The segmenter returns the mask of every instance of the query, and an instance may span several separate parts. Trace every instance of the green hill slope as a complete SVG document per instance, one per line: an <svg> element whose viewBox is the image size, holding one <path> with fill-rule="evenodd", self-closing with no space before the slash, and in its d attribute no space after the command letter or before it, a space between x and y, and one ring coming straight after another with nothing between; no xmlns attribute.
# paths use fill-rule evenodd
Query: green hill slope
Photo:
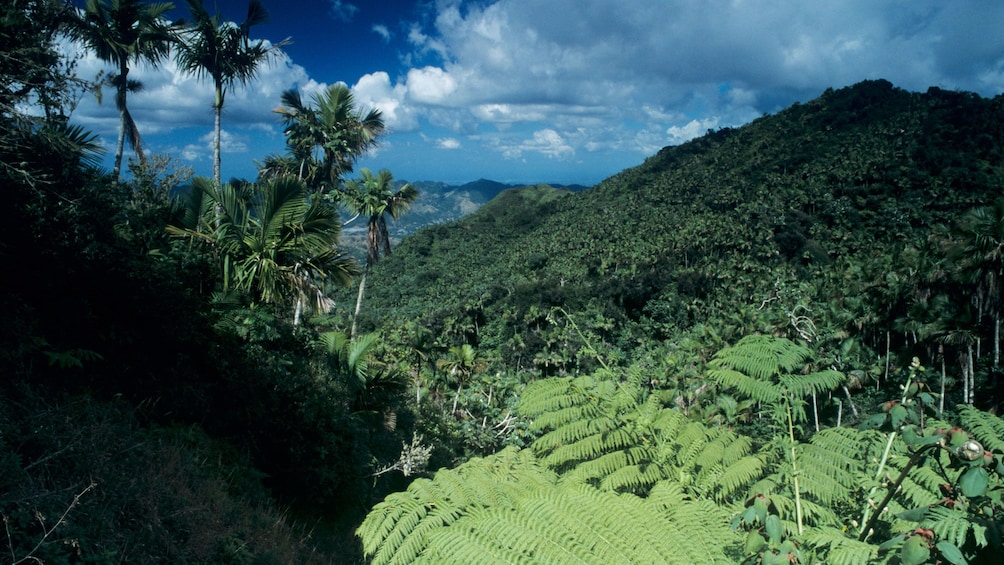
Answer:
<svg viewBox="0 0 1004 565"><path fill-rule="evenodd" d="M431 227L408 237L373 273L364 312L375 326L382 320L420 320L446 343L470 342L509 366L568 369L583 359L575 353L575 332L594 337L613 355L632 350L643 342L668 338L695 325L753 309L780 296L781 288L801 288L795 300L851 310L865 307L842 302L868 294L888 272L909 268L898 258L904 249L922 245L936 223L948 223L969 207L986 204L1000 193L1004 139L1002 100L936 89L912 94L883 81L871 81L834 91L739 128L719 130L680 146L667 148L638 166L613 176L592 189L576 193L540 187L506 192L471 216L454 223ZM574 333L554 312L559 306L581 324ZM818 325L824 314L817 310L813 318Z"/></svg>

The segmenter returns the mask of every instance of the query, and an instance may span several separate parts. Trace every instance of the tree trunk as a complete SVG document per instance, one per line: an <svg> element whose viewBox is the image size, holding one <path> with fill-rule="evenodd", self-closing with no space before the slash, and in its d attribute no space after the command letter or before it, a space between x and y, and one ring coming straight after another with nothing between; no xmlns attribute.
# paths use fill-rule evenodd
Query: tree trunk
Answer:
<svg viewBox="0 0 1004 565"><path fill-rule="evenodd" d="M877 384L876 391L881 390L882 382L888 381L889 369L890 371L891 351L891 335L888 330L886 333L886 357L884 377L883 377L882 381Z"/></svg>
<svg viewBox="0 0 1004 565"><path fill-rule="evenodd" d="M939 352L941 356L941 375L940 392L938 414L940 418L944 412L944 401L946 385L946 379L947 379L945 358L943 345L939 345Z"/></svg>
<svg viewBox="0 0 1004 565"><path fill-rule="evenodd" d="M966 400L966 404L972 405L974 401L975 395L974 389L975 385L975 377L974 362L972 346L969 347L968 362L968 374L969 378L968 385L968 396Z"/></svg>
<svg viewBox="0 0 1004 565"><path fill-rule="evenodd" d="M391 251L390 238L386 222L383 216L381 215L379 222L381 245L383 248L383 252L384 256L391 256Z"/></svg>
<svg viewBox="0 0 1004 565"><path fill-rule="evenodd" d="M451 413L455 415L456 414L457 406L459 398L459 394L461 393L463 383L461 380L461 384L458 386L453 403L452 409Z"/></svg>
<svg viewBox="0 0 1004 565"><path fill-rule="evenodd" d="M128 69L124 61L120 66L120 81L116 89L116 103L120 118L120 123L116 147L115 159L113 169L113 176L117 181L120 177L121 169L123 157L127 123L126 107L127 87L127 75Z"/></svg>
<svg viewBox="0 0 1004 565"><path fill-rule="evenodd" d="M294 313L293 322L293 326L295 327L299 326L301 318L302 310L303 296L298 296L296 302Z"/></svg>
<svg viewBox="0 0 1004 565"><path fill-rule="evenodd" d="M222 85L217 82L214 107L214 131L213 176L217 186L222 186L221 171L221 117L224 97Z"/></svg>
<svg viewBox="0 0 1004 565"><path fill-rule="evenodd" d="M364 291L368 269L365 269L361 278L353 318L350 334L350 339L356 335L357 321L363 299Z"/></svg>

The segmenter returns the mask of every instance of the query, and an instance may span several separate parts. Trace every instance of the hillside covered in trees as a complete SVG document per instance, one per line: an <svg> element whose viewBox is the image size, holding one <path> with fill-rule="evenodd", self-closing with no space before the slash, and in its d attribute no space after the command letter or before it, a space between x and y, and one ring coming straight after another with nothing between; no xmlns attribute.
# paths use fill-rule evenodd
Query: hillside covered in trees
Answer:
<svg viewBox="0 0 1004 565"><path fill-rule="evenodd" d="M287 128L288 154L263 156L256 180L191 179L184 166L166 156L139 156L110 172L98 169L95 138L72 121L73 100L96 85L76 77L52 46L53 36L114 31L130 46L132 30L151 25L154 59L175 56L199 68L201 41L236 33L230 47L264 57L243 33L263 15L250 13L246 27L222 25L193 1L193 27L160 29L149 12L114 12L136 26L105 26L113 15L96 2L73 14L56 0L0 7L4 58L0 59L0 182L8 196L0 245L0 455L0 559L14 563L899 563L997 563L1002 553L1004 446L999 358L1004 232L1002 99L938 90L906 92L880 79L842 88L735 129L718 130L660 153L586 191L542 185L509 189L456 222L422 228L392 248L389 225L422 203L415 186L395 184L389 171L353 171L353 162L384 130L379 113L355 107L349 90L336 85L308 100L285 91L277 114ZM346 254L341 223L348 213L366 223L365 258ZM123 129L118 155L136 127L127 111L128 56L115 81ZM254 74L254 64L237 75L219 74L221 89Z"/></svg>

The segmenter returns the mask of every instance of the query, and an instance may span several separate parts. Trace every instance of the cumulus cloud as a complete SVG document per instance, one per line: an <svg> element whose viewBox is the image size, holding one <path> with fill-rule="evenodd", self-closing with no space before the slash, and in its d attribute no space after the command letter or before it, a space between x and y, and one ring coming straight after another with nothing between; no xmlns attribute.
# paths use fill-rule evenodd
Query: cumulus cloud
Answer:
<svg viewBox="0 0 1004 565"><path fill-rule="evenodd" d="M436 147L449 150L458 149L461 147L460 141L455 138L443 138L436 141Z"/></svg>
<svg viewBox="0 0 1004 565"><path fill-rule="evenodd" d="M712 127L737 125L766 112L774 112L796 100L814 97L827 87L838 87L871 78L886 78L903 87L922 90L933 84L994 94L1001 88L1004 65L1004 37L989 28L1004 18L1004 6L968 1L949 3L925 0L902 4L857 0L818 4L799 0L675 2L588 0L510 0L490 3L443 0L426 28L415 23L408 36L418 55L439 56L439 63L409 70L405 82L409 104L451 109L481 123L502 124L537 122L565 135L579 127L596 128L627 120L658 127L664 144L681 142Z"/></svg>
<svg viewBox="0 0 1004 565"><path fill-rule="evenodd" d="M499 148L506 159L522 159L525 153L538 153L552 159L569 159L575 155L575 151L558 132L552 129L544 129L533 132L530 138L511 143L501 142Z"/></svg>
<svg viewBox="0 0 1004 565"><path fill-rule="evenodd" d="M702 120L694 119L682 126L671 126L666 131L670 144L679 144L699 136L716 127L719 121L716 117Z"/></svg>
<svg viewBox="0 0 1004 565"><path fill-rule="evenodd" d="M212 127L214 117L212 105L215 96L211 80L198 78L181 70L173 60L167 60L156 69L142 64L130 70L129 78L142 82L143 89L128 96L129 111L137 121L141 135L162 133L174 129L194 127ZM271 64L261 67L256 79L246 86L238 85L228 90L224 103L222 121L226 128L255 128L267 131L278 130L278 120L272 110L279 105L281 92L299 84L305 91L316 90L323 86L310 78L302 66L296 64L279 50ZM91 96L82 98L75 113L75 119L93 131L104 136L114 135L118 127L118 115L111 92L106 92L101 103ZM78 61L78 75L85 78L96 77L101 70L107 71L107 65L88 53Z"/></svg>
<svg viewBox="0 0 1004 565"><path fill-rule="evenodd" d="M351 88L358 106L363 109L372 108L380 110L386 127L392 131L407 131L417 129L418 121L413 109L404 103L406 86L401 84L392 85L388 74L383 71L365 75Z"/></svg>
<svg viewBox="0 0 1004 565"><path fill-rule="evenodd" d="M351 85L360 106L380 109L391 133L428 132L422 147L436 149L484 147L513 160L542 155L553 163L573 163L581 153L631 153L632 159L703 134L708 129L744 124L754 118L815 97L828 87L838 88L867 79L884 78L905 89L924 90L933 85L994 96L1004 90L1004 35L996 30L1004 19L1004 3L975 0L914 0L906 3L870 0L807 2L800 0L663 0L414 0L414 11L380 15L413 18L392 28L373 20L361 25L396 49L401 68L370 69ZM130 97L130 108L144 134L175 128L211 128L212 85L179 72L171 61L158 70L137 67L130 76L145 82L145 90ZM284 55L262 71L254 86L229 92L223 116L224 127L238 135L252 129L281 136L273 110L282 91L295 85L308 95L326 87L325 78L313 77ZM110 95L102 106L85 97L77 113L84 125L104 136L113 136L119 122ZM330 15L340 21L361 19L357 0L329 0ZM79 67L82 77L106 67L86 57Z"/></svg>
<svg viewBox="0 0 1004 565"><path fill-rule="evenodd" d="M410 100L419 104L436 105L443 105L456 90L458 85L454 76L440 68L428 66L421 69L410 69L407 76L407 90Z"/></svg>

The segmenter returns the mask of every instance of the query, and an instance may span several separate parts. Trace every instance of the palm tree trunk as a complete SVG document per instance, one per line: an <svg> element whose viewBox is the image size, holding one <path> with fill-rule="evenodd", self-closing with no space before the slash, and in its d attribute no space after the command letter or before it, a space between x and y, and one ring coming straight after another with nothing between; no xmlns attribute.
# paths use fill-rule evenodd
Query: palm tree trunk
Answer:
<svg viewBox="0 0 1004 565"><path fill-rule="evenodd" d="M214 179L218 187L222 186L221 173L221 118L223 103L223 91L221 83L217 83L216 88L216 94L214 106L214 140L213 171Z"/></svg>
<svg viewBox="0 0 1004 565"><path fill-rule="evenodd" d="M296 302L293 319L293 326L295 327L299 326L301 318L302 312L303 297L298 295Z"/></svg>
<svg viewBox="0 0 1004 565"><path fill-rule="evenodd" d="M457 406L459 398L463 385L463 381L460 382L462 383L458 386L453 403L451 414L456 414Z"/></svg>
<svg viewBox="0 0 1004 565"><path fill-rule="evenodd" d="M941 375L940 392L938 414L940 418L944 412L944 401L947 377L946 372L944 349L944 345L939 345L939 351L941 358Z"/></svg>
<svg viewBox="0 0 1004 565"><path fill-rule="evenodd" d="M363 299L367 273L369 272L367 267L363 272L362 276L360 280L359 288L350 334L350 339L356 335L357 321Z"/></svg>
<svg viewBox="0 0 1004 565"><path fill-rule="evenodd" d="M974 389L975 385L975 370L972 346L970 345L968 359L968 374L969 378L968 385L968 396L966 400L966 404L972 405L975 397Z"/></svg>
<svg viewBox="0 0 1004 565"><path fill-rule="evenodd" d="M126 128L129 126L127 118L126 102L127 92L127 76L128 68L123 60L120 66L120 71L119 82L116 89L116 104L119 111L120 119L120 123L116 147L115 159L113 169L113 175L115 179L119 179L124 151L124 147L126 132Z"/></svg>
<svg viewBox="0 0 1004 565"><path fill-rule="evenodd" d="M888 380L891 358L891 336L889 330L886 333L886 353L885 370L883 379L879 382L877 384L876 390L881 390L882 383Z"/></svg>

